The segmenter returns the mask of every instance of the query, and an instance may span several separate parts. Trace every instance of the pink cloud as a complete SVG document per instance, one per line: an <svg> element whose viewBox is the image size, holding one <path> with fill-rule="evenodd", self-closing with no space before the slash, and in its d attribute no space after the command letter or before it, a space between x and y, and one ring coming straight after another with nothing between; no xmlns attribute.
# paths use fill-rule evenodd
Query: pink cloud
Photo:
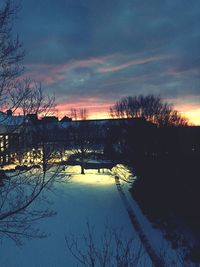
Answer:
<svg viewBox="0 0 200 267"><path fill-rule="evenodd" d="M101 57L91 58L87 60L75 60L62 64L55 64L57 65L51 64L26 64L25 66L27 70L25 75L21 77L29 76L31 79L38 80L46 84L46 85L50 85L56 82L57 81L64 80L70 77L67 75L69 74L71 70L82 67L90 67L95 69L98 66L106 63L107 61L111 56L104 56L106 57Z"/></svg>
<svg viewBox="0 0 200 267"><path fill-rule="evenodd" d="M51 70L57 72L64 70L62 69L67 69L81 67L88 67L92 65L97 65L106 63L107 61L108 60L114 56L112 55L110 56L96 57L90 58L86 60L72 60L66 63L62 64L26 64L26 67L29 69L47 69L51 71Z"/></svg>
<svg viewBox="0 0 200 267"><path fill-rule="evenodd" d="M100 74L104 74L121 70L135 65L139 65L147 63L154 61L158 61L170 57L169 55L160 55L147 58L143 58L143 55L137 55L138 59L134 59L130 60L131 56L127 57L127 55L119 54L114 54L106 56L100 57L95 57L84 60L72 60L66 63L62 64L26 64L27 71L27 75L34 80L38 80L47 85L51 85L57 82L57 81L68 80L68 82L73 81L76 77L77 74L72 71L77 68L89 68ZM127 79L119 78L121 80L118 82L127 82ZM143 78L141 77L132 77L133 80Z"/></svg>
<svg viewBox="0 0 200 267"><path fill-rule="evenodd" d="M116 65L118 66L105 67L101 67L96 70L100 73L106 73L118 71L129 67L131 66L144 64L147 63L154 61L158 61L164 59L169 58L169 55L164 55L166 56L156 56L143 59L138 59L132 60L128 62L122 64Z"/></svg>

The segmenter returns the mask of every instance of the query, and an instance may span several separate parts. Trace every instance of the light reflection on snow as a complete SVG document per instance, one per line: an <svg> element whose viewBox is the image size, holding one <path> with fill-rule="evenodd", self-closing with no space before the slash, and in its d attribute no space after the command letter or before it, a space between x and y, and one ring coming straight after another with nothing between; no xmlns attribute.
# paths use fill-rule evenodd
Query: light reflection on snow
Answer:
<svg viewBox="0 0 200 267"><path fill-rule="evenodd" d="M106 186L107 185L113 185L115 181L113 176L109 175L101 174L92 174L88 173L84 175L79 174L77 175L73 175L71 181L77 183L89 184L96 185Z"/></svg>
<svg viewBox="0 0 200 267"><path fill-rule="evenodd" d="M0 168L2 170L11 170L15 169L16 165L17 164L11 164L3 166Z"/></svg>
<svg viewBox="0 0 200 267"><path fill-rule="evenodd" d="M102 170L102 168L100 173L98 173L98 170L94 169L87 169L85 170L85 174L80 174L81 170L80 166L68 166L65 171L67 171L65 172L71 176L70 182L77 183L85 184L105 186L108 185L113 185L115 182L114 178L109 170L106 169Z"/></svg>

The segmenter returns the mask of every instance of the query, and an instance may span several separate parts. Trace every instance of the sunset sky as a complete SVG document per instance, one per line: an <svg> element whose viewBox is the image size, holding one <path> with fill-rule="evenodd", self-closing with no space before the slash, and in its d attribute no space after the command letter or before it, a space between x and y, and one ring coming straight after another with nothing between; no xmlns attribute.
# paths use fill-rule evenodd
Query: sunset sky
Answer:
<svg viewBox="0 0 200 267"><path fill-rule="evenodd" d="M194 0L72 0L19 0L21 4L21 9L15 22L15 29L18 33L26 51L24 63L26 70L25 74L36 80L41 81L46 91L50 93L55 92L60 116L65 115L71 107L80 108L88 108L92 118L106 117L110 106L117 100L125 96L143 94L159 94L166 100L174 104L175 108L182 112L190 118L192 122L200 125L200 0Z"/></svg>

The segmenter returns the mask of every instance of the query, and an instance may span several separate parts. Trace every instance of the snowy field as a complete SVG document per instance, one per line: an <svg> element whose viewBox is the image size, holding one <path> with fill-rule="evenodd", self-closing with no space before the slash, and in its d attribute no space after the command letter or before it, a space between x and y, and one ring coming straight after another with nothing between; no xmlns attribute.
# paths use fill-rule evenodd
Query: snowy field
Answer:
<svg viewBox="0 0 200 267"><path fill-rule="evenodd" d="M56 183L55 188L52 192L47 192L49 198L53 203L52 208L58 213L54 216L40 221L40 229L44 230L49 236L43 239L37 239L25 242L22 247L18 247L10 240L2 241L1 248L0 267L73 267L80 266L68 250L66 245L65 236L72 234L81 240L86 231L87 227L86 223L89 222L90 225L95 227L95 238L101 238L106 226L119 229L123 228L123 235L135 238L137 245L140 246L140 242L137 237L137 235L134 231L122 202L116 188L114 179L111 175L104 173L98 174L96 171L88 170L85 175L79 175L80 171L80 167L71 167L65 174L71 172L71 176L70 181L63 183ZM151 266L147 255L143 257L146 264L141 266Z"/></svg>

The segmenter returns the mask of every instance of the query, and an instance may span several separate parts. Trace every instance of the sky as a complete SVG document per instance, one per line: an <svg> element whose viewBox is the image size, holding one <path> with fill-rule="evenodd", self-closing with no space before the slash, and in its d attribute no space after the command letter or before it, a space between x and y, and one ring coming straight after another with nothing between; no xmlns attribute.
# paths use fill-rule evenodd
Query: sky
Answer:
<svg viewBox="0 0 200 267"><path fill-rule="evenodd" d="M164 100L174 104L176 109L188 116L193 123L200 125L200 33L199 29L200 15L200 0L194 0L80 0L19 0L21 4L21 9L15 22L14 30L18 33L26 51L24 62L26 70L25 75L42 82L45 91L49 93L55 93L59 116L65 115L72 108L88 108L91 118L102 118L108 115L110 106L123 97L129 96L153 94L162 96Z"/></svg>

